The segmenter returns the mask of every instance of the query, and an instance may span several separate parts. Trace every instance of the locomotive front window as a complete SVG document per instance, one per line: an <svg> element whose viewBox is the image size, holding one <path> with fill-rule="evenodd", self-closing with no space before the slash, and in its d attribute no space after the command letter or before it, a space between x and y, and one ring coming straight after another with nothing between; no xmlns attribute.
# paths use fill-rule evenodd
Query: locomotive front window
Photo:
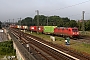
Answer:
<svg viewBox="0 0 90 60"><path fill-rule="evenodd" d="M71 31L70 28L69 31Z"/></svg>
<svg viewBox="0 0 90 60"><path fill-rule="evenodd" d="M77 29L72 29L73 32L77 32L79 30Z"/></svg>

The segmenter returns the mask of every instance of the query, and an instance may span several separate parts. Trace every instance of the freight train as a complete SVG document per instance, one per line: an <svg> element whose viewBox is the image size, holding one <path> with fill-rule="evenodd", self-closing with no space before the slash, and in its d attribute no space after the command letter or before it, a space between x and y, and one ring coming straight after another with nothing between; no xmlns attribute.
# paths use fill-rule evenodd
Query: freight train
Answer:
<svg viewBox="0 0 90 60"><path fill-rule="evenodd" d="M29 26L31 27L26 26L14 25L10 25L10 28L23 29L24 29L36 32L47 34L59 35L64 36L75 37L79 37L79 33L78 28L74 27L75 28L68 27L64 27L50 26Z"/></svg>

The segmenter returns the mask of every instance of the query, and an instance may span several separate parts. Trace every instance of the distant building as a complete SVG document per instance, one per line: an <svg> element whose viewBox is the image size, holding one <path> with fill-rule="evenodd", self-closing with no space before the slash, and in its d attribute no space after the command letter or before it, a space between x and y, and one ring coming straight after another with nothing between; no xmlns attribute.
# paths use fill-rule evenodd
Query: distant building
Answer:
<svg viewBox="0 0 90 60"><path fill-rule="evenodd" d="M83 20L78 20L78 22L83 22ZM89 20L84 20L84 22L87 22Z"/></svg>

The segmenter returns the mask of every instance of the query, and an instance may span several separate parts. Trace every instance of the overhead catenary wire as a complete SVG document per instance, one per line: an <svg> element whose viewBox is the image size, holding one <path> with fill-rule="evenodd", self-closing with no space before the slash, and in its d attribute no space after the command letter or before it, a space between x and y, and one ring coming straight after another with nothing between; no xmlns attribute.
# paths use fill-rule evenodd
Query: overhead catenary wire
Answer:
<svg viewBox="0 0 90 60"><path fill-rule="evenodd" d="M67 16L69 17L81 15L82 14L76 14L74 15Z"/></svg>
<svg viewBox="0 0 90 60"><path fill-rule="evenodd" d="M82 14L80 14L77 14L68 16L66 17L78 16ZM85 13L86 15L89 14L90 14L90 13Z"/></svg>
<svg viewBox="0 0 90 60"><path fill-rule="evenodd" d="M82 2L72 5L64 7L58 9L47 11L43 11L40 13L47 12L48 12L60 10L72 7L76 6L89 2L90 0L88 0L83 2Z"/></svg>
<svg viewBox="0 0 90 60"><path fill-rule="evenodd" d="M45 12L57 11L57 10L62 10L62 9L71 8L71 7L77 6L89 2L90 0L84 1L76 4L73 4L74 5L66 6L66 7L62 7L63 8L55 9L55 10L49 10L49 11L39 11L40 12L40 14L46 13ZM76 16L80 14L72 15L71 16L67 16L67 17ZM32 14L30 14L31 16ZM34 14L33 15L34 15ZM81 15L81 14L80 15Z"/></svg>

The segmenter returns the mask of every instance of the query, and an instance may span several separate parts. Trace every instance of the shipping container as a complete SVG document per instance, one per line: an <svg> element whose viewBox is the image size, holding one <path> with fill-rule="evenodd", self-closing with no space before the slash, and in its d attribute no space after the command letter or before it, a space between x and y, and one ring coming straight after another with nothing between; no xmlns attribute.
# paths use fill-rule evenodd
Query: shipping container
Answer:
<svg viewBox="0 0 90 60"><path fill-rule="evenodd" d="M10 25L10 28L17 28L17 25Z"/></svg>
<svg viewBox="0 0 90 60"><path fill-rule="evenodd" d="M19 27L22 29L23 29L23 26Z"/></svg>
<svg viewBox="0 0 90 60"><path fill-rule="evenodd" d="M44 26L44 33L49 34L54 33L54 28L58 27L56 26Z"/></svg>
<svg viewBox="0 0 90 60"><path fill-rule="evenodd" d="M41 33L43 33L43 26L38 26L40 27L37 26L38 31L37 29L37 31Z"/></svg>
<svg viewBox="0 0 90 60"><path fill-rule="evenodd" d="M30 30L33 31L37 31L36 26L30 26Z"/></svg>
<svg viewBox="0 0 90 60"><path fill-rule="evenodd" d="M37 32L37 31L42 33L43 31L43 26L30 26L30 30L33 31Z"/></svg>
<svg viewBox="0 0 90 60"><path fill-rule="evenodd" d="M17 27L17 25L14 25L15 30Z"/></svg>
<svg viewBox="0 0 90 60"><path fill-rule="evenodd" d="M21 26L21 29L28 29L28 26Z"/></svg>
<svg viewBox="0 0 90 60"><path fill-rule="evenodd" d="M17 28L20 29L22 27L19 25L17 25Z"/></svg>
<svg viewBox="0 0 90 60"><path fill-rule="evenodd" d="M28 26L23 26L23 29L28 29Z"/></svg>

